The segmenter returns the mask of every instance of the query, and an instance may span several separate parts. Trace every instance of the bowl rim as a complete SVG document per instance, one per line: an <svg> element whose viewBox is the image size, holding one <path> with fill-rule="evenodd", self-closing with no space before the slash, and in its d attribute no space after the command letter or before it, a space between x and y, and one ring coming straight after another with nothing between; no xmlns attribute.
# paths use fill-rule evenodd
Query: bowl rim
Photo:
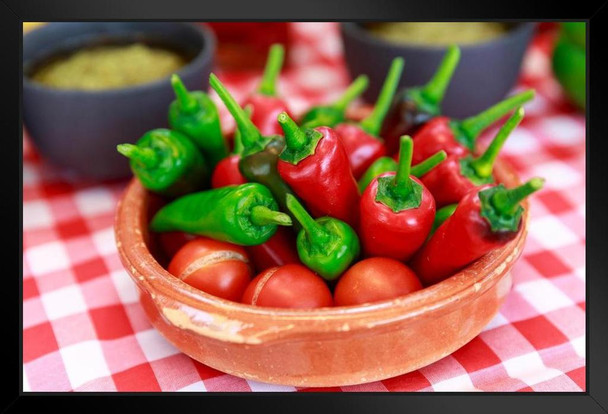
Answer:
<svg viewBox="0 0 608 414"><path fill-rule="evenodd" d="M469 300L482 294L500 280L508 267L519 258L526 238L529 218L528 202L522 203L524 210L521 230L516 237L504 246L494 250L445 280L407 295L375 303L347 306L339 306L310 309L293 309L261 307L234 302L211 295L194 288L172 275L155 260L146 246L147 228L140 229L142 222L147 223L144 211L150 195L134 177L123 194L117 206L114 228L117 248L122 262L130 276L140 288L149 291L158 306L165 306L167 297L196 312L201 311L206 315L221 315L220 324L226 321L226 315L232 321L244 320L272 327L262 333L269 337L263 341L259 332L252 343L266 342L277 338L277 334L281 329L288 330L298 325L297 334L322 331L330 333L343 330L351 331L381 325L388 325L408 319L431 317L439 312L447 312ZM519 179L512 169L501 160L497 160L495 167L497 181L512 186L519 184ZM248 342L241 337L221 336L224 341ZM203 335L217 335L213 330L202 330ZM181 327L192 328L192 324L188 323Z"/></svg>
<svg viewBox="0 0 608 414"><path fill-rule="evenodd" d="M77 96L118 96L126 94L151 91L167 85L170 75L154 80L130 86L116 88L91 90L52 88L40 83L32 81L24 72L22 75L23 89L27 88L50 94ZM207 65L213 60L217 44L217 40L213 31L205 25L197 24L190 22L160 22L177 25L190 30L201 38L203 42L203 46L191 60L186 64L173 73L177 74L180 78L184 78L195 72L197 67ZM23 35L23 43L25 43L28 37L34 35L43 35L45 31L52 30L53 26L70 22L50 22ZM120 33L117 37L128 35L132 31L128 30L123 33ZM146 23L144 22L104 22L107 23ZM94 30L87 33L93 35L99 35L97 31ZM52 54L57 48L50 48ZM22 60L22 70L26 61Z"/></svg>
<svg viewBox="0 0 608 414"><path fill-rule="evenodd" d="M342 35L347 34L373 47L387 48L388 47L403 50L425 52L442 52L447 49L448 45L414 44L403 44L389 41L374 35L359 25L367 22L340 22L340 30ZM501 43L507 42L521 32L527 31L531 31L536 27L537 23L533 21L517 21L513 22L509 21L503 23L512 23L515 25L504 33L506 34L485 41L467 44L458 44L459 48L463 51L475 49L492 48Z"/></svg>

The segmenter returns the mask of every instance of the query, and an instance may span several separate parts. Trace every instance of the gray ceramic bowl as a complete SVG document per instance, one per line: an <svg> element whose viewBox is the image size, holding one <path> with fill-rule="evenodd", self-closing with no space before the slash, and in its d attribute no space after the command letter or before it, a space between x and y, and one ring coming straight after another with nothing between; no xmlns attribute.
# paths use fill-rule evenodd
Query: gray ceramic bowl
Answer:
<svg viewBox="0 0 608 414"><path fill-rule="evenodd" d="M54 164L88 178L99 179L110 179L128 176L130 172L128 160L116 152L116 144L136 141L147 131L154 128L167 127L167 116L168 104L175 98L168 78L131 87L102 91L86 91L53 89L29 80L28 75L39 62L58 52L69 50L101 41L120 41L125 42L140 40L163 44L181 50L191 56L192 60L176 72L189 89L208 90L208 79L212 65L216 42L213 33L202 26L184 23L146 22L92 22L88 23L50 23L24 35L23 48L24 77L23 82L23 119L25 127L42 156Z"/></svg>
<svg viewBox="0 0 608 414"><path fill-rule="evenodd" d="M461 58L445 96L442 107L443 113L451 117L460 118L475 114L501 100L515 84L519 75L523 56L534 32L535 23L513 23L505 35L486 42L461 46ZM351 76L355 77L361 74L368 74L370 81L369 86L363 97L370 102L375 101L392 60L400 55L405 61L404 73L400 83L400 88L421 85L427 82L435 71L446 51L446 47L439 47L393 44L369 33L361 23L341 23L341 33L343 41L346 62Z"/></svg>

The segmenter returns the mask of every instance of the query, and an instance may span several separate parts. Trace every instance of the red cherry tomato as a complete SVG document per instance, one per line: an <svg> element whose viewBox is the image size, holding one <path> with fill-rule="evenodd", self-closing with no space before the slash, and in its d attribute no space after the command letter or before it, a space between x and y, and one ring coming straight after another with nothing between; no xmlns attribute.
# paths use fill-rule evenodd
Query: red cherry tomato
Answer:
<svg viewBox="0 0 608 414"><path fill-rule="evenodd" d="M291 263L301 263L296 248L296 239L295 234L290 228L280 227L272 237L267 241L259 245L247 246L246 249L256 270L260 272L272 267L285 265Z"/></svg>
<svg viewBox="0 0 608 414"><path fill-rule="evenodd" d="M309 308L330 307L333 303L331 292L323 279L304 266L297 264L288 264L283 266L270 268L256 276L251 282L243 294L242 302L248 304L267 307L288 308Z"/></svg>
<svg viewBox="0 0 608 414"><path fill-rule="evenodd" d="M228 243L205 238L197 238L184 245L175 255L169 264L168 271L188 284L207 293L226 299L238 302L251 279L252 272L246 251L242 247Z"/></svg>
<svg viewBox="0 0 608 414"><path fill-rule="evenodd" d="M173 257L185 244L192 240L196 239L198 236L192 234L179 231L175 231L171 232L163 232L158 234L158 240L163 251L167 256L169 258Z"/></svg>
<svg viewBox="0 0 608 414"><path fill-rule="evenodd" d="M386 300L402 296L414 291L422 289L422 284L416 275L408 266L394 259L379 257L375 257L359 261L344 273L337 283L334 293L334 302L336 306L349 306Z"/></svg>

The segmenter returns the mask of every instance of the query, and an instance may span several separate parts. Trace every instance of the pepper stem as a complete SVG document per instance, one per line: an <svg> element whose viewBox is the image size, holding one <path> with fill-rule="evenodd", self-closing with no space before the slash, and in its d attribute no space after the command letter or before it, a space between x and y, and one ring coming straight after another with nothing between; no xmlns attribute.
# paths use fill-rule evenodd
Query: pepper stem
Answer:
<svg viewBox="0 0 608 414"><path fill-rule="evenodd" d="M460 60L460 48L456 45L451 45L448 49L436 72L428 83L420 90L425 99L435 105L439 104L443 100L444 96L453 74Z"/></svg>
<svg viewBox="0 0 608 414"><path fill-rule="evenodd" d="M302 227L306 234L312 244L318 244L322 245L328 242L330 238L330 236L320 224L315 221L296 198L290 194L286 194L286 203L287 207Z"/></svg>
<svg viewBox="0 0 608 414"><path fill-rule="evenodd" d="M192 112L196 110L199 106L197 101L190 93L185 86L180 78L177 74L172 74L171 79L171 83L177 99L180 104L181 108L184 112Z"/></svg>
<svg viewBox="0 0 608 414"><path fill-rule="evenodd" d="M401 137L400 142L399 158L397 170L393 183L393 193L400 196L405 196L412 191L412 183L410 177L413 148L413 140L408 136L406 135Z"/></svg>
<svg viewBox="0 0 608 414"><path fill-rule="evenodd" d="M404 59L400 57L393 59L393 60L386 78L372 113L362 120L359 124L362 129L369 134L374 136L378 135L385 117L389 110L400 80L404 65Z"/></svg>
<svg viewBox="0 0 608 414"><path fill-rule="evenodd" d="M241 139L244 149L248 149L260 144L261 139L261 135L259 131L244 111L230 94L219 80L215 74L211 73L209 79L210 86L214 89L233 117L241 133Z"/></svg>
<svg viewBox="0 0 608 414"><path fill-rule="evenodd" d="M253 224L257 226L262 226L272 224L284 226L288 226L292 225L292 221L289 215L279 211L272 210L265 206L258 205L251 209L250 219Z"/></svg>
<svg viewBox="0 0 608 414"><path fill-rule="evenodd" d="M410 174L416 177L421 177L427 173L436 166L442 162L447 158L447 153L443 150L441 150L417 164L411 168Z"/></svg>
<svg viewBox="0 0 608 414"><path fill-rule="evenodd" d="M264 95L271 96L276 96L276 81L283 65L284 53L284 47L280 44L273 44L270 48L262 79L259 87L258 92Z"/></svg>
<svg viewBox="0 0 608 414"><path fill-rule="evenodd" d="M141 163L148 168L152 168L156 166L159 161L158 156L154 150L150 148L144 147L140 147L136 145L126 143L117 145L117 151L121 154L130 159Z"/></svg>
<svg viewBox="0 0 608 414"><path fill-rule="evenodd" d="M283 112L278 115L277 120L284 132L285 138L285 146L290 149L297 150L304 148L309 140L308 139L305 132L290 118L286 112Z"/></svg>
<svg viewBox="0 0 608 414"><path fill-rule="evenodd" d="M234 134L233 141L234 139L233 152L235 154L240 155L242 154L244 149L242 141L242 135L238 126L234 132ZM250 119L253 110L253 106L251 104L246 106L244 110L248 118Z"/></svg>
<svg viewBox="0 0 608 414"><path fill-rule="evenodd" d="M344 112L349 104L360 95L361 95L368 85L368 77L365 75L361 75L356 78L346 90L340 98L334 102L331 106L335 109L339 111Z"/></svg>
<svg viewBox="0 0 608 414"><path fill-rule="evenodd" d="M510 189L499 190L492 195L491 202L495 209L502 214L509 214L515 211L521 201L531 194L542 188L544 184L544 179L536 177L516 188Z"/></svg>
<svg viewBox="0 0 608 414"><path fill-rule="evenodd" d="M516 95L514 95L494 105L482 112L476 115L460 121L460 129L467 135L469 139L474 140L481 132L510 111L530 100L534 97L535 92L532 88Z"/></svg>
<svg viewBox="0 0 608 414"><path fill-rule="evenodd" d="M483 154L477 158L473 159L470 163L470 165L478 176L484 178L491 176L494 164L499 152L512 131L514 130L524 117L524 109L520 106L516 111L505 123L500 129L497 134Z"/></svg>

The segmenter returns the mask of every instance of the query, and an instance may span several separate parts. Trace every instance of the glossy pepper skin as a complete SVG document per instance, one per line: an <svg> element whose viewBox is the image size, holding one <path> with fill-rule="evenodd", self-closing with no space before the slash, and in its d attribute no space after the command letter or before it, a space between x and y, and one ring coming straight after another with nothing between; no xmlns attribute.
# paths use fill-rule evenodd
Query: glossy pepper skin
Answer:
<svg viewBox="0 0 608 414"><path fill-rule="evenodd" d="M243 147L239 164L239 169L243 177L249 181L262 184L269 189L283 211L287 211L285 198L287 194L293 194L292 190L281 178L277 170L278 156L285 144L284 138L279 135L263 135L246 115L245 111L241 108L215 75L210 74L210 85L218 94L235 120L240 133L241 140ZM299 230L297 223L294 229Z"/></svg>
<svg viewBox="0 0 608 414"><path fill-rule="evenodd" d="M415 164L440 150L445 150L448 156L453 155L461 157L473 152L475 148L475 141L482 132L500 118L534 97L534 90L527 90L510 97L496 104L477 115L459 121L443 116L436 117L425 124L413 137L415 147L412 162Z"/></svg>
<svg viewBox="0 0 608 414"><path fill-rule="evenodd" d="M407 88L399 91L383 123L380 135L384 138L386 147L389 154L397 152L399 148L399 140L402 135L408 135L413 136L423 124L441 113L441 104L454 72L460 60L460 50L458 46L452 45L447 50L438 68L428 83L422 86Z"/></svg>
<svg viewBox="0 0 608 414"><path fill-rule="evenodd" d="M328 281L336 280L350 265L358 256L360 252L360 246L357 234L348 224L340 220L327 216L314 220L294 196L288 195L287 200L288 208L300 223L302 227L297 237L297 248L299 257L302 263Z"/></svg>
<svg viewBox="0 0 608 414"><path fill-rule="evenodd" d="M314 217L329 216L344 221L352 226L356 226L358 214L357 206L360 197L357 184L351 172L348 157L337 134L330 127L318 127L314 129L301 129L285 112L278 116L278 121L284 131L286 144L279 157L277 168L282 178L306 204L308 209Z"/></svg>
<svg viewBox="0 0 608 414"><path fill-rule="evenodd" d="M344 147L349 158L350 165L355 179L358 179L377 158L386 155L386 148L382 139L378 136L382 122L389 108L403 71L404 62L403 58L395 58L392 63L378 99L371 114L358 123L344 122L336 125L335 130L341 138Z"/></svg>
<svg viewBox="0 0 608 414"><path fill-rule="evenodd" d="M239 169L239 164L243 150L243 147L240 130L238 128L235 130L233 139L234 145L233 152L218 163L213 171L211 179L211 184L212 188L218 188L230 185L238 185L246 183L247 179L242 175ZM251 114L251 107L247 107L245 111L249 117Z"/></svg>
<svg viewBox="0 0 608 414"><path fill-rule="evenodd" d="M568 97L580 108L585 109L586 105L586 22L560 22L560 33L552 54L552 68L555 75Z"/></svg>
<svg viewBox="0 0 608 414"><path fill-rule="evenodd" d="M345 120L345 113L349 104L365 91L368 85L368 77L364 75L360 75L353 81L340 98L331 104L327 105L320 105L311 107L300 119L300 125L305 128L313 128L323 126L332 127Z"/></svg>
<svg viewBox="0 0 608 414"><path fill-rule="evenodd" d="M288 215L277 211L278 207L269 190L262 185L255 183L249 183L238 186L232 186L219 188L186 195L162 207L151 220L150 229L155 232L180 231L208 237L213 239L246 246L264 243L275 233L278 225L291 225L291 220Z"/></svg>
<svg viewBox="0 0 608 414"><path fill-rule="evenodd" d="M166 129L155 129L146 133L137 141L136 145L130 144L121 144L116 147L118 152L130 159L130 165L134 175L138 178L145 188L155 193L168 197L175 197L199 190L208 184L209 176L209 171L203 156L193 143L185 136L179 132Z"/></svg>
<svg viewBox="0 0 608 414"><path fill-rule="evenodd" d="M245 107L251 105L252 109L252 115L251 119L253 123L260 131L264 135L270 135L281 134L281 129L276 120L279 113L290 111L285 101L277 96L276 89L276 81L283 65L284 53L283 45L275 44L270 48L262 80L257 90L248 96L241 106Z"/></svg>
<svg viewBox="0 0 608 414"><path fill-rule="evenodd" d="M387 172L392 172L397 171L398 163L393 158L384 156L379 158L368 168L359 181L358 185L361 193L363 193L367 187L373 180L375 178ZM442 150L412 167L410 173L412 176L419 178L428 172L447 158L446 152Z"/></svg>
<svg viewBox="0 0 608 414"><path fill-rule="evenodd" d="M401 159L397 173L388 172L373 180L362 195L360 205L360 219L359 232L364 253L367 257L382 256L406 262L420 247L424 242L432 226L435 215L435 202L431 194L417 178L410 176L410 168L412 148L412 139L404 135L401 142L400 155Z"/></svg>
<svg viewBox="0 0 608 414"><path fill-rule="evenodd" d="M435 199L438 208L451 204L457 203L470 191L478 186L495 182L492 175L493 165L499 152L509 135L521 121L524 115L524 111L521 106L502 126L489 146L481 156L477 157L470 155L463 158L453 155L421 178L422 181L432 194Z"/></svg>
<svg viewBox="0 0 608 414"><path fill-rule="evenodd" d="M507 190L503 185L484 185L468 193L459 203L454 212L438 229L413 259L410 264L424 285L428 286L443 280L494 249L504 245L514 238L521 229L521 217L523 209L518 202L542 187L543 179L534 178L519 187Z"/></svg>
<svg viewBox="0 0 608 414"><path fill-rule="evenodd" d="M207 94L201 91L189 92L177 74L172 74L171 81L177 99L169 104L168 119L171 128L183 133L193 141L202 152L209 164L211 169L222 159L228 155L228 146L222 134L218 111L216 105Z"/></svg>
<svg viewBox="0 0 608 414"><path fill-rule="evenodd" d="M264 243L246 248L249 256L256 270L260 272L272 267L278 266L282 266L286 264L299 264L300 262L296 247L296 239L294 233L285 228L277 228L276 233Z"/></svg>

